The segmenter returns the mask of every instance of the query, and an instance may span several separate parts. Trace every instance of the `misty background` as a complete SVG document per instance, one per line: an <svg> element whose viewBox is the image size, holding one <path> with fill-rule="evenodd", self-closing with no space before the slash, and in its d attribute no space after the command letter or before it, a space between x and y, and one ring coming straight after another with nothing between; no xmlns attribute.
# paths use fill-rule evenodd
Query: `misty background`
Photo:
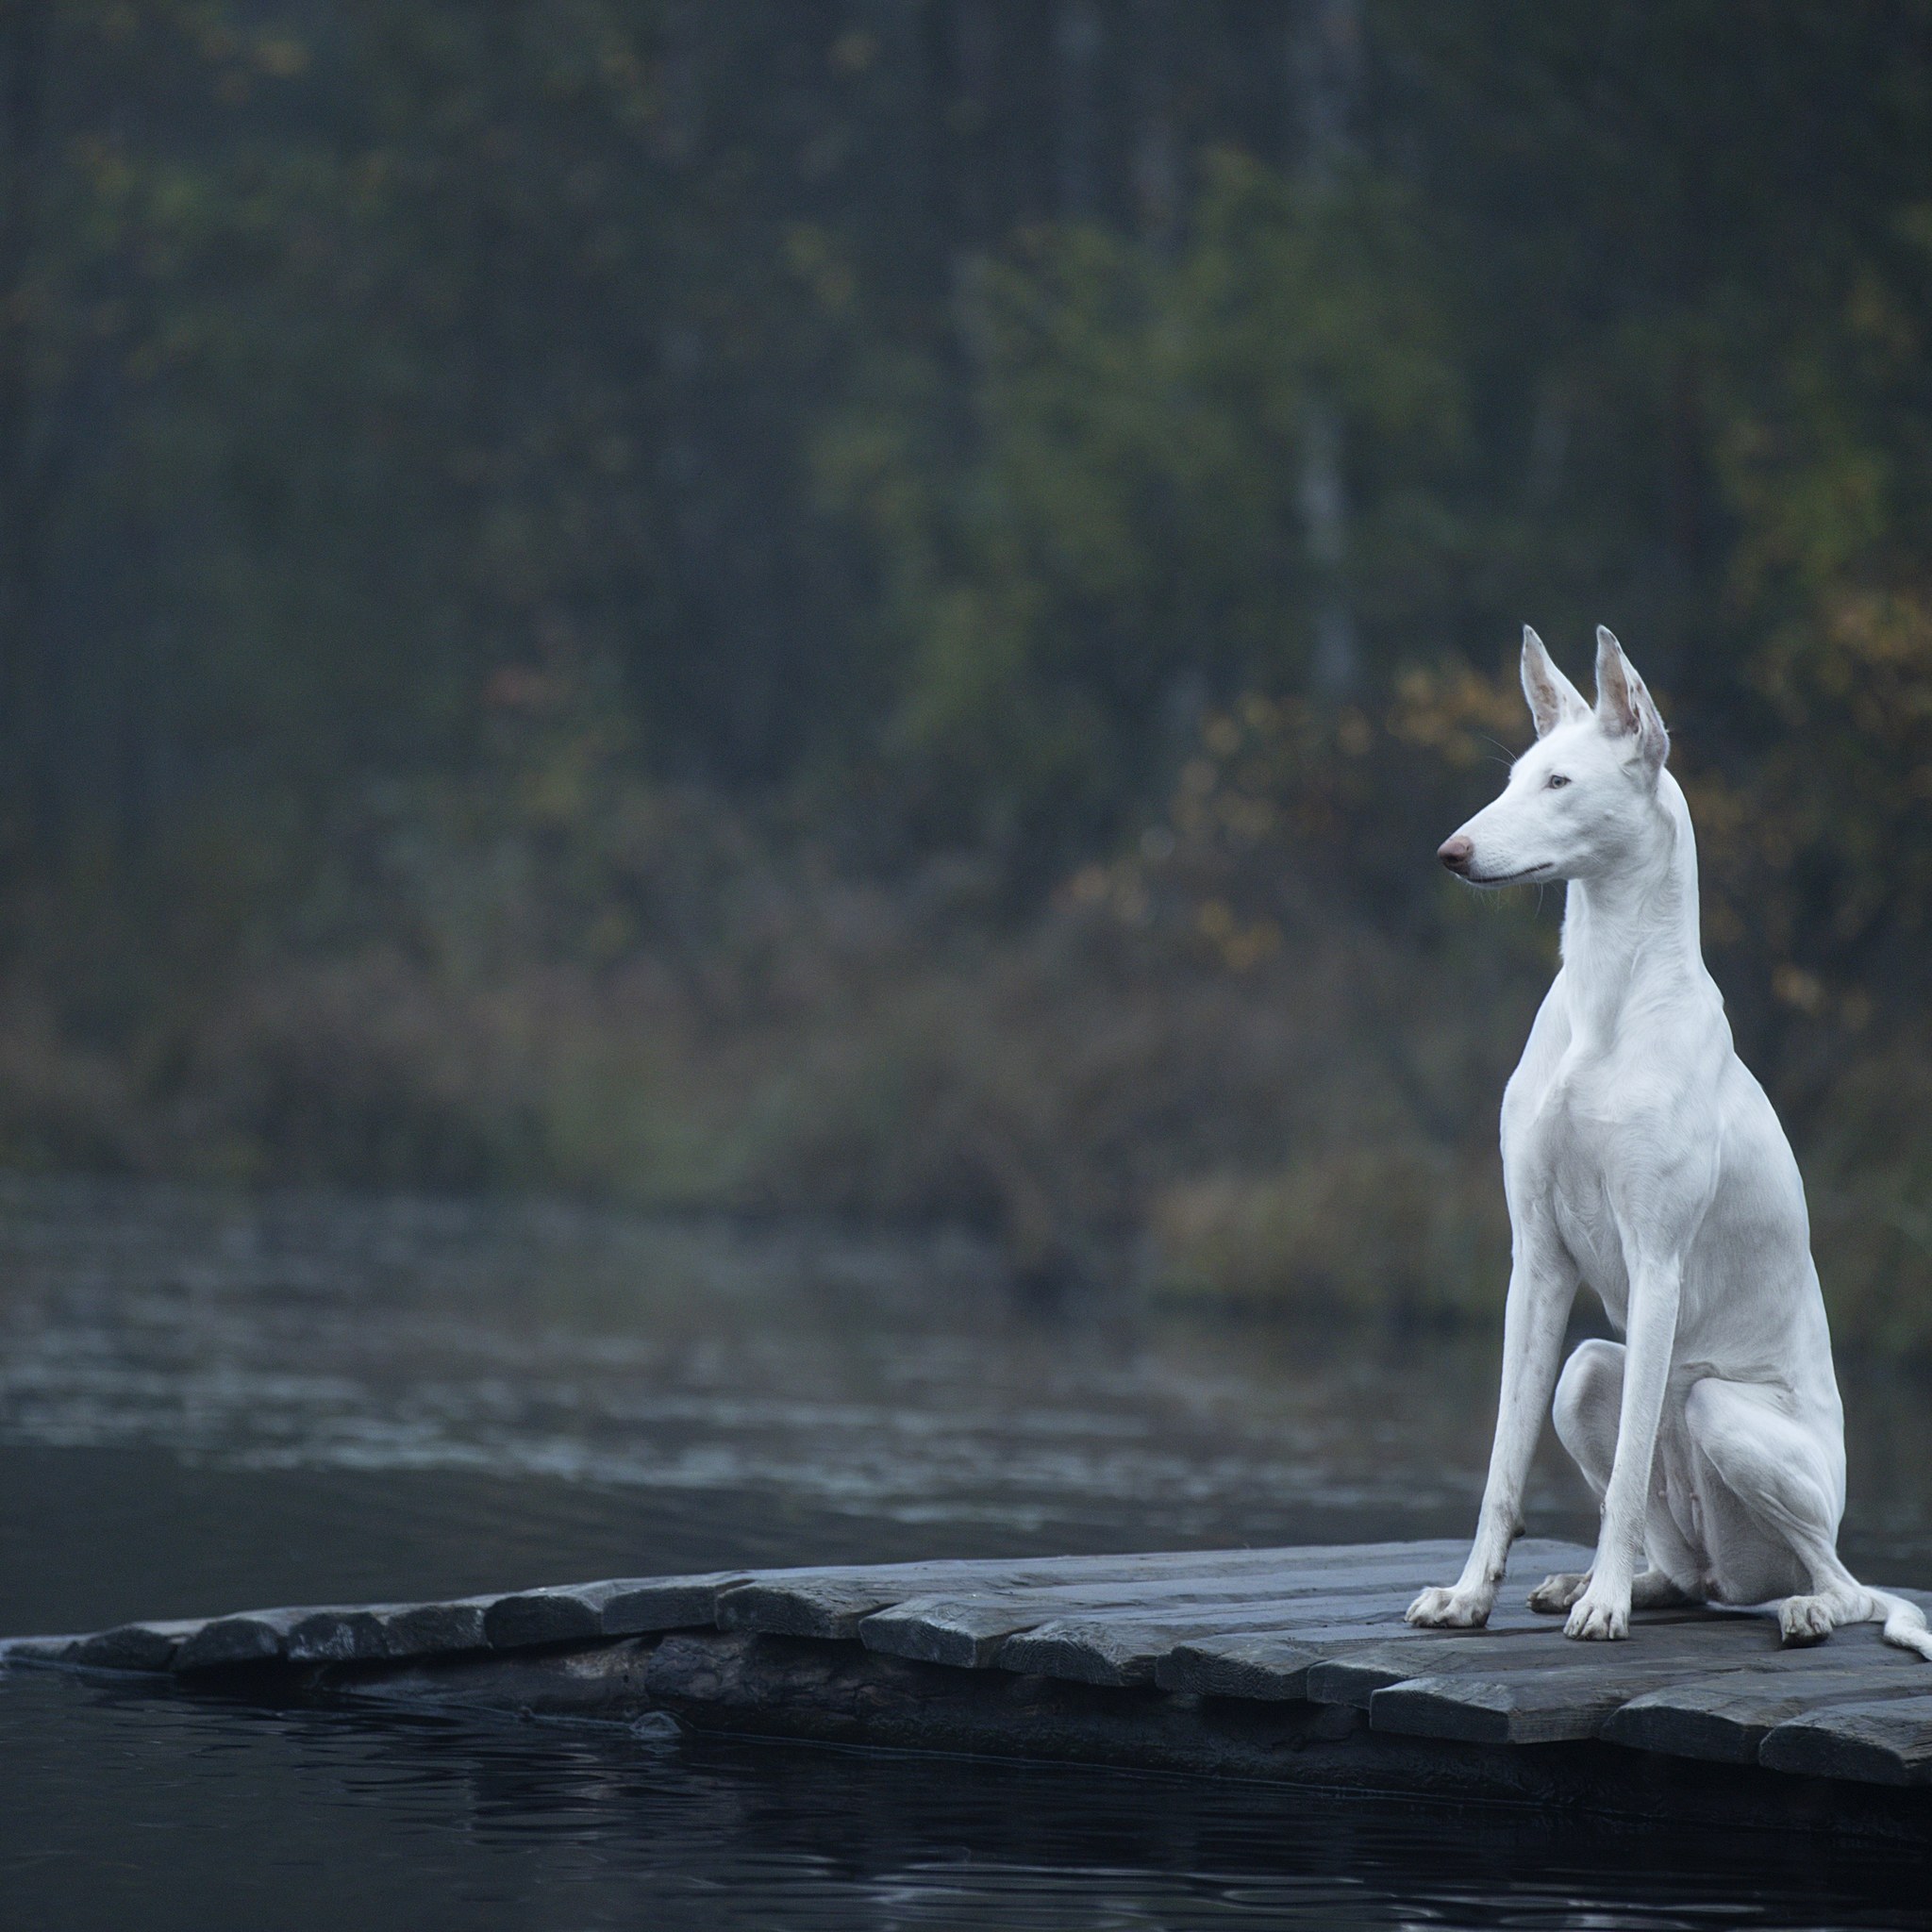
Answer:
<svg viewBox="0 0 1932 1932"><path fill-rule="evenodd" d="M1932 5L1319 0L0 0L0 1164L229 1182L558 1193L652 1209L814 1214L981 1230L1036 1293L1162 1293L1408 1322L1494 1316L1507 1256L1494 1115L1555 952L1560 899L1469 894L1432 858L1531 735L1513 668L1524 619L1586 688L1595 623L1612 625L1659 696L1702 841L1706 943L1740 1040L1797 1143L1836 1329L1869 1350L1932 1352L1932 1035L1924 1003L1932 843Z"/></svg>

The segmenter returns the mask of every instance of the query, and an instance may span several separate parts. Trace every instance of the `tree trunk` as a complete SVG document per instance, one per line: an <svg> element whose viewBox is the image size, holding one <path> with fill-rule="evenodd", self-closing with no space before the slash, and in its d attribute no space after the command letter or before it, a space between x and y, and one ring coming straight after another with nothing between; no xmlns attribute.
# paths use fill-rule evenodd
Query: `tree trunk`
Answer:
<svg viewBox="0 0 1932 1932"><path fill-rule="evenodd" d="M1348 537L1341 418L1331 398L1316 391L1307 400L1301 445L1298 499L1313 584L1311 685L1318 695L1337 700L1354 693L1361 680L1359 645L1345 580ZM1292 105L1290 166L1312 197L1330 195L1353 149L1353 119L1357 95L1360 49L1359 0L1302 0L1290 31L1289 64Z"/></svg>
<svg viewBox="0 0 1932 1932"><path fill-rule="evenodd" d="M1059 0L1054 25L1058 86L1058 149L1057 212L1063 222L1090 221L1096 211L1097 81L1104 30L1098 0Z"/></svg>
<svg viewBox="0 0 1932 1932"><path fill-rule="evenodd" d="M1148 241L1163 253L1173 247L1180 200L1179 169L1174 107L1172 21L1172 0L1137 0L1136 110L1133 153L1133 187L1140 225Z"/></svg>
<svg viewBox="0 0 1932 1932"><path fill-rule="evenodd" d="M46 496L36 454L31 281L45 157L46 71L50 18L48 0L0 0L0 796L7 803L2 835L12 844L44 831L42 670Z"/></svg>
<svg viewBox="0 0 1932 1932"><path fill-rule="evenodd" d="M947 282L952 338L962 394L976 400L988 367L987 275L995 221L992 194L993 154L991 135L998 50L996 16L987 0L949 0L944 9L938 90L946 135L942 151L941 219L948 241ZM976 408L971 405L961 415L959 427L968 438L975 433Z"/></svg>

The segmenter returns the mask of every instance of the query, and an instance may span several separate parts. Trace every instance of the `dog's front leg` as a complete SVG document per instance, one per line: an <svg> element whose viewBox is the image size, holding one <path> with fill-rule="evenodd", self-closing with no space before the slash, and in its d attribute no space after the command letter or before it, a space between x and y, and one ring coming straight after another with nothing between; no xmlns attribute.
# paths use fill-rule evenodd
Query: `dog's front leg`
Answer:
<svg viewBox="0 0 1932 1932"><path fill-rule="evenodd" d="M1568 1257L1552 1239L1527 1240L1520 1236L1507 1298L1502 1375L1497 1422L1476 1534L1460 1577L1453 1587L1424 1589L1409 1606L1406 1619L1415 1625L1474 1628L1487 1623L1506 1567L1509 1547L1523 1528L1523 1498L1532 1457L1554 1391L1561 1345L1579 1278Z"/></svg>
<svg viewBox="0 0 1932 1932"><path fill-rule="evenodd" d="M1628 1636L1633 1581L1641 1566L1648 1499L1662 1410L1674 1356L1681 1290L1681 1259L1674 1257L1643 1261L1631 1271L1628 1327L1616 1450L1603 1503L1599 1542L1589 1587L1571 1610L1565 1635L1574 1639L1619 1640Z"/></svg>

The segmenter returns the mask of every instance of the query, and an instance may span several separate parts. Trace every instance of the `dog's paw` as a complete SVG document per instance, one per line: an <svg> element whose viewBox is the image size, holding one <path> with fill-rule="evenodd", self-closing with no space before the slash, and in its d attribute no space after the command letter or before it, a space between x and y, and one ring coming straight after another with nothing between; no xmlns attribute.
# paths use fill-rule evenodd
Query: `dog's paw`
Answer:
<svg viewBox="0 0 1932 1932"><path fill-rule="evenodd" d="M1486 1624L1494 1601L1492 1590L1434 1587L1424 1590L1406 1610L1406 1621L1415 1626L1448 1628L1478 1628Z"/></svg>
<svg viewBox="0 0 1932 1932"><path fill-rule="evenodd" d="M1587 1592L1591 1575L1587 1573L1561 1573L1548 1576L1529 1593L1528 1607L1535 1612L1551 1615L1566 1613Z"/></svg>
<svg viewBox="0 0 1932 1932"><path fill-rule="evenodd" d="M1600 1593L1592 1586L1581 1595L1571 1610L1565 1628L1565 1637L1581 1641L1620 1641L1627 1638L1629 1627L1629 1605L1626 1597L1620 1601L1612 1599L1607 1592Z"/></svg>
<svg viewBox="0 0 1932 1932"><path fill-rule="evenodd" d="M1782 1642L1789 1647L1811 1646L1825 1641L1836 1626L1836 1620L1825 1599L1820 1596L1797 1595L1785 1600L1778 1610Z"/></svg>

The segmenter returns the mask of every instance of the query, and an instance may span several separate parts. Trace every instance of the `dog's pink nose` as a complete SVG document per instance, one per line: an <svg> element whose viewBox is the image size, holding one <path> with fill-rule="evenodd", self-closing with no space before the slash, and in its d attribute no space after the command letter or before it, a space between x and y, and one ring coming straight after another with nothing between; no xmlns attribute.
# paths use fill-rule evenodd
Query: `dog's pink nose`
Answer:
<svg viewBox="0 0 1932 1932"><path fill-rule="evenodd" d="M1466 835L1457 834L1446 840L1439 849L1438 858L1447 869L1460 875L1466 875L1473 859L1474 848L1472 841Z"/></svg>

